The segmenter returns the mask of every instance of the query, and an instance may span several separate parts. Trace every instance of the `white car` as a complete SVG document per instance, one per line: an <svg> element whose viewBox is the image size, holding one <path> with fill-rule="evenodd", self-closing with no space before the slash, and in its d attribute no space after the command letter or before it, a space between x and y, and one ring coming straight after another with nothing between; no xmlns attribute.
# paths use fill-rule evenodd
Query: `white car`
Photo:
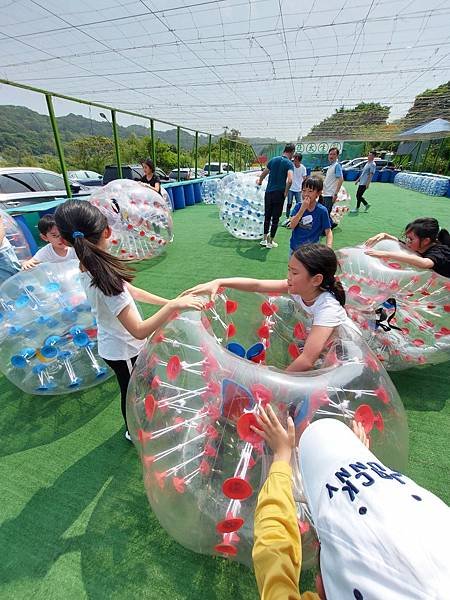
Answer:
<svg viewBox="0 0 450 600"><path fill-rule="evenodd" d="M233 167L227 163L212 162L210 163L206 163L203 168L207 175L216 175L228 173L234 171Z"/></svg>
<svg viewBox="0 0 450 600"><path fill-rule="evenodd" d="M60 174L44 169L33 167L5 167L0 169L0 208L7 209L39 203L67 197L66 191L63 178ZM78 183L70 183L73 195L85 195L90 194L92 190Z"/></svg>

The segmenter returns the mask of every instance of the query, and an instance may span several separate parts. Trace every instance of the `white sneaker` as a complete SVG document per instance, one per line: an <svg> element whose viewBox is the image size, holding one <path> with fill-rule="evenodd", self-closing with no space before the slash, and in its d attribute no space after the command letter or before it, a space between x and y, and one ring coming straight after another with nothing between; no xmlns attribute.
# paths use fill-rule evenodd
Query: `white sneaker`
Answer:
<svg viewBox="0 0 450 600"><path fill-rule="evenodd" d="M264 239L260 241L260 245L264 247L267 247L268 245L267 241L268 240Z"/></svg>
<svg viewBox="0 0 450 600"><path fill-rule="evenodd" d="M131 436L128 430L126 430L125 435L125 439L126 439L131 442L132 440Z"/></svg>
<svg viewBox="0 0 450 600"><path fill-rule="evenodd" d="M372 205L368 203L365 208L365 212L369 212L368 211L371 206Z"/></svg>
<svg viewBox="0 0 450 600"><path fill-rule="evenodd" d="M289 227L290 221L289 217L288 219L287 217L286 220L280 225L283 227Z"/></svg>
<svg viewBox="0 0 450 600"><path fill-rule="evenodd" d="M272 241L267 243L267 248L276 248L278 247L278 243L276 243L273 239Z"/></svg>
<svg viewBox="0 0 450 600"><path fill-rule="evenodd" d="M354 213L359 213L359 209L355 209L357 208L350 210L350 213L356 214Z"/></svg>

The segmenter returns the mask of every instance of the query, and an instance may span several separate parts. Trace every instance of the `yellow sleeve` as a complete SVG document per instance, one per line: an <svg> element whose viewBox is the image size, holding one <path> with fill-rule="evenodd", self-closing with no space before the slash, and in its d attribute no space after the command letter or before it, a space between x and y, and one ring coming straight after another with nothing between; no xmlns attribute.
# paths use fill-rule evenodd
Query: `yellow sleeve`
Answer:
<svg viewBox="0 0 450 600"><path fill-rule="evenodd" d="M297 520L296 510L292 492L292 470L288 463L281 461L276 461L272 465L267 479L259 493L257 507L255 513L253 559L256 578L261 600L320 600L316 593L306 592L300 596L299 579L302 559L300 535Z"/></svg>

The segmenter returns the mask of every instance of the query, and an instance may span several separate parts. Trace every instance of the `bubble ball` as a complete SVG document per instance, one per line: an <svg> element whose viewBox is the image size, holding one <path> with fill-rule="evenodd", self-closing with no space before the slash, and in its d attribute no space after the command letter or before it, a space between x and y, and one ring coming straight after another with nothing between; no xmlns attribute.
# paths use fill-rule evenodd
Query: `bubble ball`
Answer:
<svg viewBox="0 0 450 600"><path fill-rule="evenodd" d="M346 290L347 299L346 306L348 314L359 326L367 343L387 369L393 371L406 369L418 365L441 363L450 360L450 280L430 270L420 270L391 259L382 259L366 255L364 247L340 249L337 253L341 273L339 277ZM394 241L386 240L375 245L373 249L397 252L406 252L405 247Z"/></svg>
<svg viewBox="0 0 450 600"><path fill-rule="evenodd" d="M256 185L257 174L253 173L248 174L234 173L223 178L219 186L216 197L220 208L220 217L227 231L236 238L241 239L255 240L263 237L264 209L264 193L265 187Z"/></svg>
<svg viewBox="0 0 450 600"><path fill-rule="evenodd" d="M380 460L394 469L404 469L407 460L408 437L405 413L399 397L388 375L355 328L342 327L330 341L314 370L303 373L287 373L282 371L302 350L311 322L290 297L269 297L233 292L233 297L222 293L201 312L183 312L155 334L140 353L131 378L127 400L127 418L131 434L142 463L144 483L150 504L160 523L176 541L195 552L222 556L250 565L253 540L253 522L258 493L266 479L272 460L271 450L252 429L260 406L270 405L284 423L288 411L295 423L297 443L308 423L319 418L332 417L350 424L353 419L362 423L370 439L371 448ZM316 560L317 540L304 500L297 456L294 451L292 461L298 522L302 532L303 566L308 569Z"/></svg>
<svg viewBox="0 0 450 600"><path fill-rule="evenodd" d="M209 179L204 179L201 185L201 190L202 200L204 204L216 204L216 199L217 191L220 179L215 179L207 178Z"/></svg>
<svg viewBox="0 0 450 600"><path fill-rule="evenodd" d="M172 241L173 235L173 227L170 206L170 200L165 200L160 194L143 184L130 180L119 179L111 182L91 195L89 201L105 215L112 230L111 243L109 251L113 254L125 260L135 261L157 257L166 250L168 243Z"/></svg>
<svg viewBox="0 0 450 600"><path fill-rule="evenodd" d="M0 369L11 382L26 393L53 395L74 392L96 385L113 374L97 353L97 328L94 318L79 280L79 264L77 260L60 263L42 263L32 270L19 272L3 283L0 288Z"/></svg>
<svg viewBox="0 0 450 600"><path fill-rule="evenodd" d="M0 210L0 217L4 225L5 233L7 238L11 244L19 261L29 260L32 257L29 245L20 227L14 219L14 218L4 211Z"/></svg>
<svg viewBox="0 0 450 600"><path fill-rule="evenodd" d="M339 224L343 218L350 210L350 206L349 204L351 199L349 195L344 186L341 186L338 194L337 201L333 205L330 216L334 223Z"/></svg>

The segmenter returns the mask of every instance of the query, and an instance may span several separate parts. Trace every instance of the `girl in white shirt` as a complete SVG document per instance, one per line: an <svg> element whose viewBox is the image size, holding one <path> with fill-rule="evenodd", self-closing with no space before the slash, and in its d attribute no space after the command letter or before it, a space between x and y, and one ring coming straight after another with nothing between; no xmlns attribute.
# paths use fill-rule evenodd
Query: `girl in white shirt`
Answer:
<svg viewBox="0 0 450 600"><path fill-rule="evenodd" d="M97 331L98 353L112 369L115 373L121 390L121 405L122 413L126 426L126 394L132 368L147 337L168 321L176 310L188 308L201 309L203 305L202 300L190 294L170 300L156 295L131 285L133 274L126 262L108 253L109 241L111 230L104 215L87 201L69 200L57 207L54 217L60 233L67 244L73 247L80 262L80 279L97 322ZM136 307L135 300L163 307L155 314L143 321ZM127 427L125 437L130 439Z"/></svg>
<svg viewBox="0 0 450 600"><path fill-rule="evenodd" d="M289 365L287 371L304 371L312 369L330 337L337 327L350 322L345 310L345 293L343 287L335 278L337 267L337 257L332 249L320 244L310 244L299 247L289 259L287 279L279 280L263 280L247 278L233 278L217 279L207 283L198 285L185 293L208 294L214 299L220 287L230 288L245 291L266 294L276 293L283 294L289 293L300 305L305 312L312 316L313 324L306 340L302 354Z"/></svg>

